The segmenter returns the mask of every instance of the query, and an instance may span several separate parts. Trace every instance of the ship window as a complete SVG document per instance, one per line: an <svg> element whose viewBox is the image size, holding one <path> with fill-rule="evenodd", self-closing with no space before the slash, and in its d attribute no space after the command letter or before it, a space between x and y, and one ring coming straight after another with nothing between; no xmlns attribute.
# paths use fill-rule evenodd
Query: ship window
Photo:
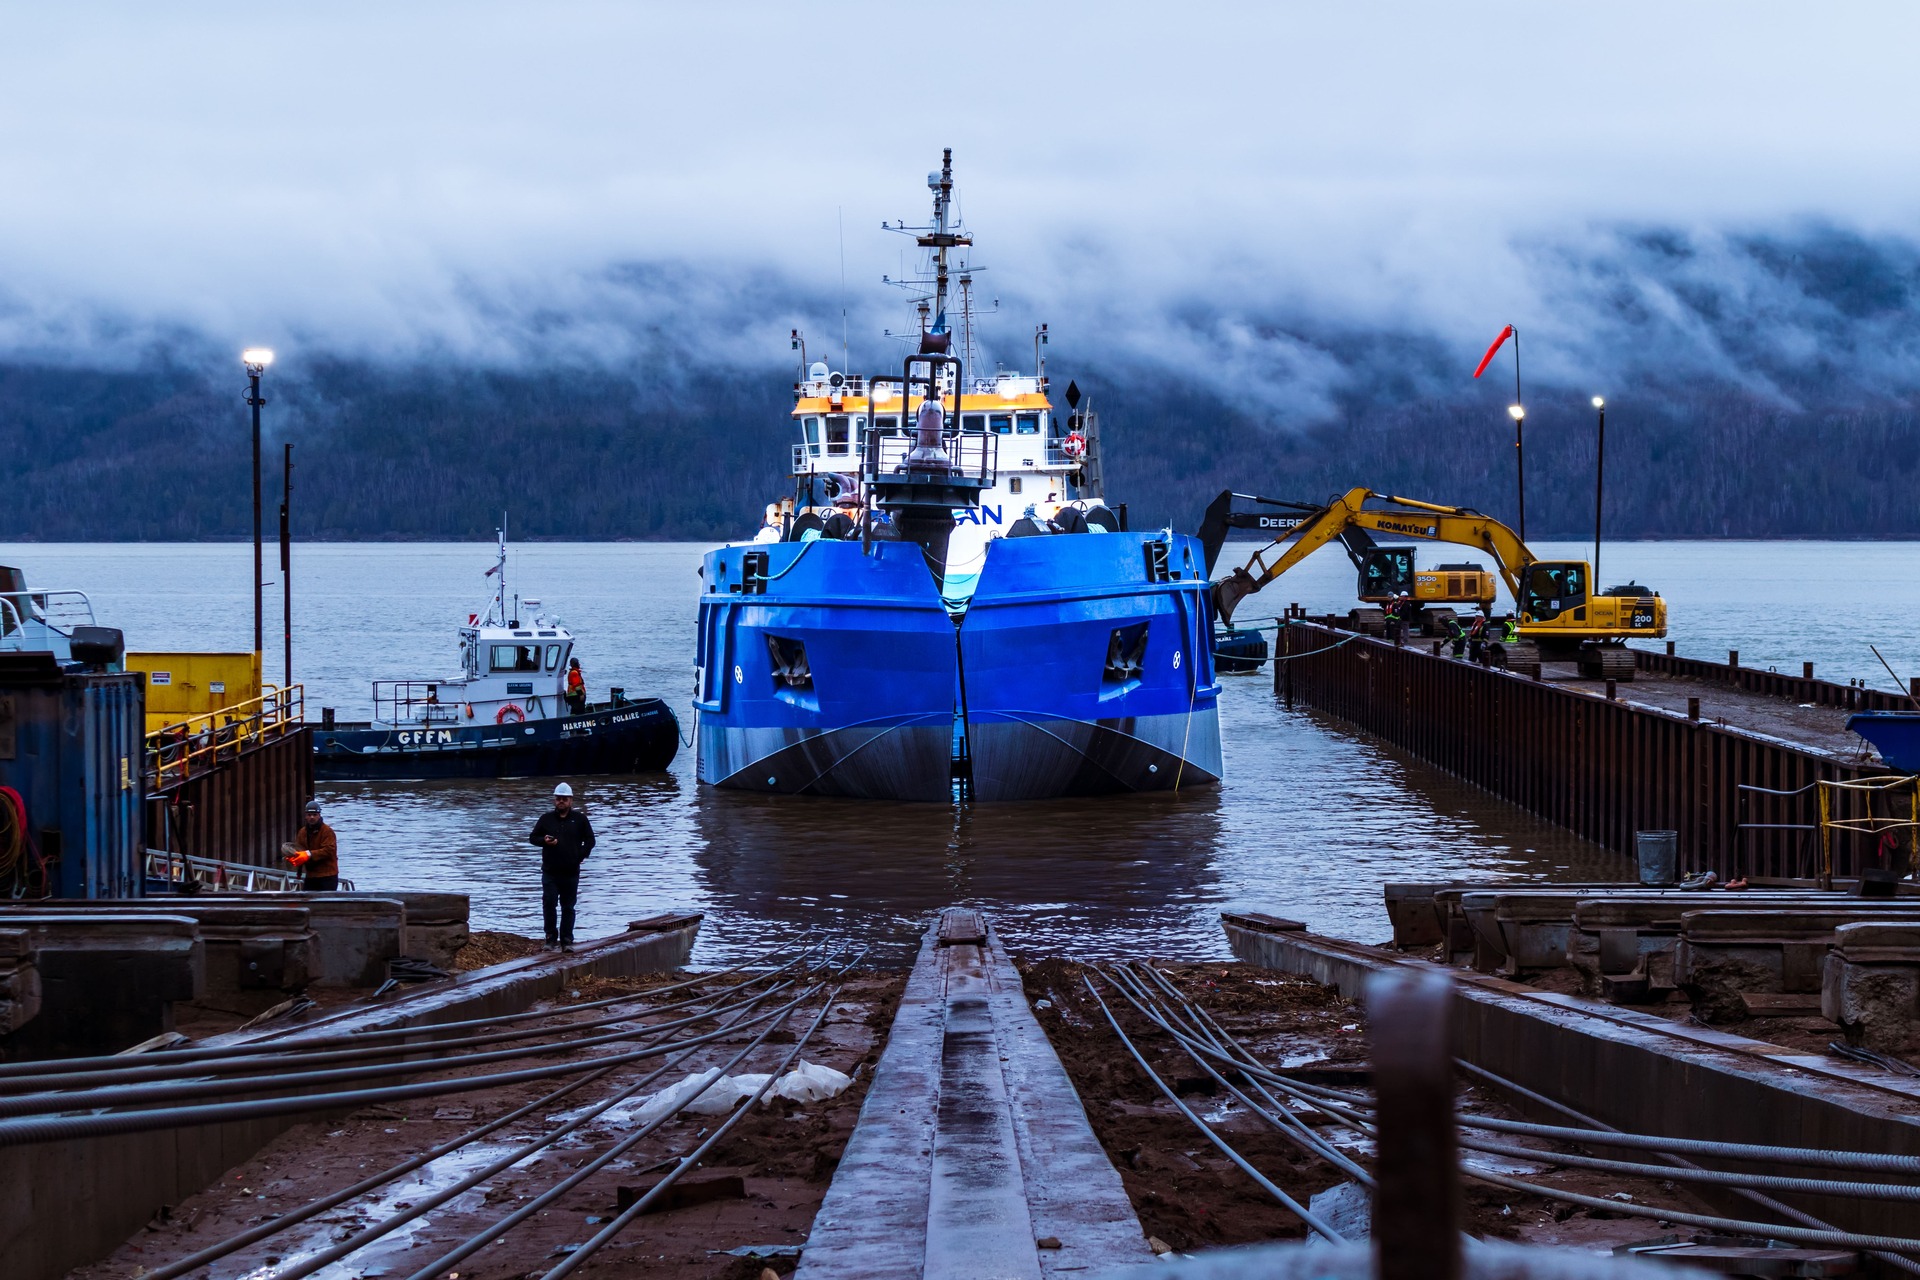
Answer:
<svg viewBox="0 0 1920 1280"><path fill-rule="evenodd" d="M849 419L845 416L837 415L826 418L826 452L831 455L843 455L849 452Z"/></svg>
<svg viewBox="0 0 1920 1280"><path fill-rule="evenodd" d="M895 434L899 429L900 421L899 415L879 415L874 418L876 432L885 435Z"/></svg>
<svg viewBox="0 0 1920 1280"><path fill-rule="evenodd" d="M546 646L546 666L548 670L558 670L561 660L562 646L555 644Z"/></svg>
<svg viewBox="0 0 1920 1280"><path fill-rule="evenodd" d="M1022 482L1020 477L1016 476L1008 477L1008 491L1012 494L1019 494L1022 490Z"/></svg>
<svg viewBox="0 0 1920 1280"><path fill-rule="evenodd" d="M496 644L491 647L491 670L495 672L536 672L541 670L539 645L508 645Z"/></svg>
<svg viewBox="0 0 1920 1280"><path fill-rule="evenodd" d="M1040 431L1040 415L1036 413L1022 413L1017 416L1017 434L1024 435L1037 435Z"/></svg>
<svg viewBox="0 0 1920 1280"><path fill-rule="evenodd" d="M964 432L984 433L986 426L986 414L966 414L962 416L962 428Z"/></svg>
<svg viewBox="0 0 1920 1280"><path fill-rule="evenodd" d="M1009 414L995 414L990 416L990 429L994 434L1003 435L1011 434L1013 429L1013 417Z"/></svg>
<svg viewBox="0 0 1920 1280"><path fill-rule="evenodd" d="M816 417L808 417L803 420L803 431L806 445L810 454L815 457L819 457L821 452L820 441L820 419Z"/></svg>

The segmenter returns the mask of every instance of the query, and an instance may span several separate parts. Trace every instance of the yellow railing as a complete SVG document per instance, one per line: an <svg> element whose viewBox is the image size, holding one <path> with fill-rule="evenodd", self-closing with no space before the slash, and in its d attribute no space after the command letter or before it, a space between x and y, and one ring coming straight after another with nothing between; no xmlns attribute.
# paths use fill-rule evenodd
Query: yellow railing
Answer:
<svg viewBox="0 0 1920 1280"><path fill-rule="evenodd" d="M145 735L145 785L149 795L203 775L245 751L294 732L304 725L304 687L298 684L283 688L271 687L258 698L161 727Z"/></svg>
<svg viewBox="0 0 1920 1280"><path fill-rule="evenodd" d="M1891 855L1901 842L1907 846L1909 872L1920 864L1920 776L1888 775L1848 780L1817 779L1822 887L1830 888L1833 875L1833 832L1849 832L1877 837L1876 857L1881 852ZM1855 796L1865 799L1865 816L1835 815L1836 803ZM1882 817L1874 812L1875 795L1886 795L1888 814Z"/></svg>

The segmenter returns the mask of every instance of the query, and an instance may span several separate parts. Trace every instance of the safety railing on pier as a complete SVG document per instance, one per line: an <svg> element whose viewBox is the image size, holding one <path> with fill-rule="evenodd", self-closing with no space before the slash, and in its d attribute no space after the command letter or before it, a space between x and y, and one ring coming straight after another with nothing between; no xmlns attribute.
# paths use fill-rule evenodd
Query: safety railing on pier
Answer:
<svg viewBox="0 0 1920 1280"><path fill-rule="evenodd" d="M298 871L239 863L157 849L147 849L145 857L145 877L151 887L155 882L182 889L192 884L188 892L204 889L219 892L280 892L301 890L303 878ZM352 880L341 878L338 886L341 891L353 891Z"/></svg>
<svg viewBox="0 0 1920 1280"><path fill-rule="evenodd" d="M247 751L301 730L304 726L304 687L297 684L282 688L270 687L261 697L165 726L145 735L144 781L146 791L150 796L209 773Z"/></svg>

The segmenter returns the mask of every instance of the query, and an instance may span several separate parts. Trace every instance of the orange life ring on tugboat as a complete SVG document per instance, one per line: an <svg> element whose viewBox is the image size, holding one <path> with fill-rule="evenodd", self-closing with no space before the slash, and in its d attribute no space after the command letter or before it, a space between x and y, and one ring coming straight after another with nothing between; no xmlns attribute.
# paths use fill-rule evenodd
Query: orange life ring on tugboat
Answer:
<svg viewBox="0 0 1920 1280"><path fill-rule="evenodd" d="M519 704L510 703L501 707L496 715L496 724L504 724L510 721L516 723L524 722L526 718L525 712Z"/></svg>
<svg viewBox="0 0 1920 1280"><path fill-rule="evenodd" d="M1084 456L1086 449L1086 439L1082 433L1077 431L1068 434L1062 442L1062 452L1068 457L1076 460Z"/></svg>

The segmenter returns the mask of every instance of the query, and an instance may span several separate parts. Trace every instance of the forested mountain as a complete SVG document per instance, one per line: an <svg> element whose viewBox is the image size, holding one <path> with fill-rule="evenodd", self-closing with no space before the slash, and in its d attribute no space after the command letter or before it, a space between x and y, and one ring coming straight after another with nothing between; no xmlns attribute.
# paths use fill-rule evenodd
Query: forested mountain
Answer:
<svg viewBox="0 0 1920 1280"><path fill-rule="evenodd" d="M520 537L579 539L739 537L779 488L789 442L786 368L659 375L573 369L536 372L389 366L334 359L267 378L268 513L278 502L280 441L295 442L295 532L324 539L484 537L506 509ZM1920 538L1913 469L1920 450L1920 406L1890 399L1838 408L1783 408L1773 399L1705 381L1665 389L1649 404L1621 395L1608 407L1607 482L1608 530L1621 537ZM1111 493L1129 503L1134 524L1194 527L1206 502L1221 489L1312 499L1356 484L1513 516L1513 435L1497 393L1469 401L1383 394L1309 427L1285 427L1208 387L1093 365L1071 369L1100 412ZM123 371L0 364L0 537L11 541L242 538L248 532L248 422L240 377L154 362ZM1594 413L1580 394L1532 392L1526 444L1530 536L1583 536L1592 525Z"/></svg>

